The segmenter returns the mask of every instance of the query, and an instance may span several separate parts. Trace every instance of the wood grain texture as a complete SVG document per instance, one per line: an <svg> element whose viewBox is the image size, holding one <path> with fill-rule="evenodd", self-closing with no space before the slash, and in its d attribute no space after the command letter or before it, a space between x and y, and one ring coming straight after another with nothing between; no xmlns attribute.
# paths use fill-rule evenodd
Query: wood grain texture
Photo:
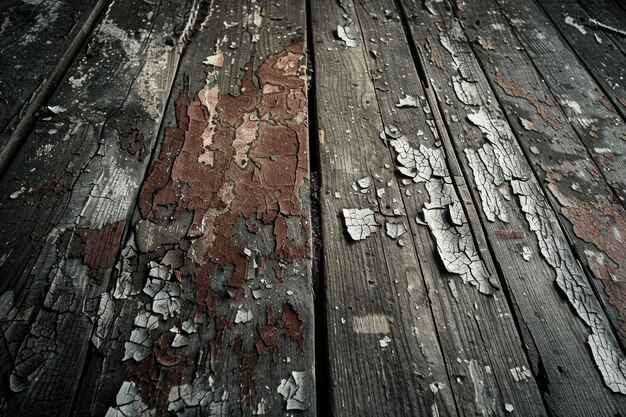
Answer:
<svg viewBox="0 0 626 417"><path fill-rule="evenodd" d="M623 64L626 41L620 38L614 38L588 28L590 15L576 0L552 0L548 1L529 4L525 11L528 17L532 17L535 24L539 25L547 18L541 15L541 8L551 20L550 29L557 29L603 90L622 117L626 117L626 86L623 81L626 74L626 69ZM549 32L545 35L550 36Z"/></svg>
<svg viewBox="0 0 626 417"><path fill-rule="evenodd" d="M38 415L70 416L88 352L98 306L95 300L106 289L122 243L126 228L152 148L181 51L185 25L193 15L191 3L179 3L176 7L168 2L148 3L140 0L113 4L91 36L99 42L91 57L84 52L78 56L49 105L56 110L42 115L11 168L1 180L1 228L4 239L2 250L2 273L14 279L2 281L0 292L8 302L2 324L2 391L2 414L8 416L31 415L36 408ZM129 134L144 152L132 152L125 144Z"/></svg>
<svg viewBox="0 0 626 417"><path fill-rule="evenodd" d="M195 32L182 59L159 140L161 145L142 184L128 239L116 268L117 273L111 288L100 296L99 304L108 306L98 313L94 356L89 365L88 378L94 382L83 391L87 399L78 415L119 415L128 413L129 406L119 395L131 390L130 404L158 415L315 415L313 293L312 289L307 97L304 2L291 2L288 6L265 2L200 2Z"/></svg>
<svg viewBox="0 0 626 417"><path fill-rule="evenodd" d="M377 100L362 48L347 48L336 37L337 24L347 24L342 15L347 12L358 27L357 16L351 1L341 5L330 1L312 2L312 13L316 70L317 117L322 179L322 198L323 236L328 334L332 411L335 416L368 415L428 415L435 409L442 415L456 415L455 405L428 304L428 296L415 255L415 247L409 234L403 235L404 247L385 235L384 230L379 230L364 241L352 242L346 231L342 209L373 209L389 221L402 222L408 227L409 219L402 203L401 190L392 168L393 162L389 151L379 137L382 126ZM372 181L367 194L353 190L353 183L367 177ZM385 194L377 198L376 188L384 188Z"/></svg>
<svg viewBox="0 0 626 417"><path fill-rule="evenodd" d="M517 38L540 74L543 81L553 94L556 102L563 112L594 160L599 170L596 175L602 175L619 198L622 205L626 204L626 183L624 171L626 166L626 125L613 102L613 97L607 97L598 83L587 70L539 7L529 3L524 5L511 1L500 1L498 10L514 30ZM591 42L591 36L586 36L581 42ZM492 31L497 32L501 26L496 26Z"/></svg>
<svg viewBox="0 0 626 417"><path fill-rule="evenodd" d="M451 415L507 415L506 407L513 403L531 415L546 415L534 380L517 381L512 369L529 369L524 353L512 340L519 340L504 295L484 296L471 284L464 285L459 275L445 270L451 265L441 259L442 253L428 227L416 223L415 217L421 217L425 206L435 206L438 187L453 179L449 174L431 178L425 183L401 182L412 177L389 172L391 167L403 171L402 157L391 150L391 138L380 139L378 134L384 127L397 127L414 148L442 149L434 114L427 101L393 2L342 2L342 8L331 2L321 3L318 10L313 10L318 86L318 120L321 137L323 218L337 220L323 224L326 267L331 375L334 385L332 396L335 415L388 415L390 405L396 415L414 415L418 409L427 414ZM379 221L386 226L363 241L351 243L339 214L346 207L368 208L379 213ZM345 24L344 12L357 23L361 47L346 49L333 33L337 23ZM397 363L412 363L416 370L425 359L433 379L409 381ZM401 238L403 246L395 245L385 233L386 227L400 220L410 228ZM425 381L440 400L453 401L457 410L441 407L447 403L436 401L430 406L428 389L421 388ZM365 193L351 185L363 177L374 178L374 188ZM418 107L398 109L395 104L407 94L418 98ZM392 398L385 406L363 407L369 395ZM361 365L359 357L374 357L384 365L371 370ZM424 358L420 358L407 335L410 330L417 339ZM455 225L445 224L449 231L434 232L454 239ZM495 272L487 252L482 252L491 271ZM384 340L389 336L389 346L381 346L376 339ZM371 261L380 257L386 259L384 266ZM422 312L415 323L412 308ZM377 337L365 338L364 327ZM402 215L393 217L393 207L398 207ZM404 273L399 265L419 272ZM447 384L438 376L447 373ZM330 91L344 91L340 98ZM359 379L363 388L353 389ZM328 11L335 9L335 14L329 19Z"/></svg>
<svg viewBox="0 0 626 417"><path fill-rule="evenodd" d="M425 71L435 90L455 148L475 200L482 206L481 217L497 263L503 274L529 354L534 374L540 376L544 400L553 415L591 415L616 413L624 407L623 395L610 392L623 390L623 374L612 372L622 367L623 355L610 329L607 319L589 285L588 280L569 248L556 216L532 172L507 122L459 24L452 15L452 7L431 3L424 10L408 0L404 4L416 46L423 50L436 39L442 64L424 62ZM562 301L566 298L574 310ZM573 313L583 319L576 322ZM598 354L606 346L609 350Z"/></svg>
<svg viewBox="0 0 626 417"><path fill-rule="evenodd" d="M86 42L88 36L101 13L108 4L110 0L64 1L45 0L39 1L6 0L0 6L0 96L0 172L5 170L21 143L28 134L36 116L47 110L42 106L61 80L65 72Z"/></svg>
<svg viewBox="0 0 626 417"><path fill-rule="evenodd" d="M532 167L552 205L560 215L560 221L573 245L578 259L585 265L604 307L623 346L626 342L624 327L626 310L622 294L626 294L626 287L622 288L626 279L626 261L619 236L626 236L626 214L621 207L620 200L625 196L607 183L603 175L624 178L626 166L612 170L596 165L591 152L596 153L598 138L588 135L578 136L568 117L557 104L558 99L551 92L503 16L496 2L484 1L466 7L459 17L467 26L466 32L473 50L479 60L492 88ZM609 145L611 150L620 153L621 142ZM620 122L623 132L626 136L626 125ZM573 117L585 117L581 108L581 114ZM479 25L469 24L481 20Z"/></svg>

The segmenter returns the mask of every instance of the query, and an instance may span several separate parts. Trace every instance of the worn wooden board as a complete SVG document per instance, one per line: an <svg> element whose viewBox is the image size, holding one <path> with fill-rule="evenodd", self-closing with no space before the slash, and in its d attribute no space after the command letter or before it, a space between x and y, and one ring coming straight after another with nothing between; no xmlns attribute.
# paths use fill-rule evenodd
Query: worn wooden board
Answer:
<svg viewBox="0 0 626 417"><path fill-rule="evenodd" d="M543 81L553 94L557 102L598 167L599 172L593 172L592 176L603 176L618 197L622 205L626 205L626 136L624 132L626 125L611 102L565 42L547 18L537 8L511 1L501 1L499 9L515 31L517 38L539 72ZM567 62L567 71L563 71L563 62ZM557 55L546 51L558 51ZM501 26L496 26L495 31L499 30ZM540 16L528 19L536 14Z"/></svg>
<svg viewBox="0 0 626 417"><path fill-rule="evenodd" d="M393 171L391 155L378 136L382 126L375 94L361 48L347 48L336 36L337 24L347 24L342 15L348 12L356 23L357 17L351 2L343 2L342 6L329 1L311 3L315 59L317 119L322 181L321 187L322 225L325 277L325 295L330 373L329 390L333 416L367 415L426 415L437 409L440 415L456 415L454 402L431 315L428 306L428 297L415 256L415 248L409 234L403 235L404 247L385 235L384 230L379 230L364 241L353 242L346 231L343 209L373 209L390 222L408 224L398 182ZM355 181L369 177L366 193L361 193ZM377 197L376 188L385 189L385 194Z"/></svg>
<svg viewBox="0 0 626 417"><path fill-rule="evenodd" d="M626 76L625 56L622 49L626 44L621 38L613 39L613 38L589 29L586 25L589 21L590 16L582 6L575 0L552 0L539 3L531 3L525 11L528 17L532 17L535 25L541 25L547 18L541 15L540 8L549 16L551 29L558 29L572 49L595 79L622 117L626 117L626 86L623 81ZM545 36L550 36L548 31Z"/></svg>
<svg viewBox="0 0 626 417"><path fill-rule="evenodd" d="M3 238L1 265L3 275L13 277L0 283L2 301L1 398L2 415L11 416L25 415L62 416L70 415L85 365L98 306L95 300L106 290L147 165L186 35L195 16L192 2L171 3L167 1L153 3L137 0L116 3L108 10L102 22L91 36L98 44L89 55L86 50L78 56L49 105L57 110L43 114L9 169L0 181L0 228Z"/></svg>
<svg viewBox="0 0 626 417"><path fill-rule="evenodd" d="M227 1L200 3L198 27L181 62L168 107L164 128L159 135L161 145L141 186L136 211L111 287L99 297L98 323L93 341L97 349L87 371L92 385L85 388L80 415L127 414L130 404L159 415L315 415L313 291L312 287L307 98L304 1L289 3ZM119 397L130 389L130 397Z"/></svg>
<svg viewBox="0 0 626 417"><path fill-rule="evenodd" d="M0 97L0 172L4 170L21 142L28 133L36 115L47 109L40 108L56 87L81 47L85 45L89 34L109 0L45 0L41 1L19 0L5 0L0 6Z"/></svg>
<svg viewBox="0 0 626 417"><path fill-rule="evenodd" d="M617 413L624 409L624 396L612 391L624 391L623 354L584 272L577 262L556 217L501 110L463 31L451 13L463 4L448 5L432 2L422 9L407 0L404 5L416 46L423 54L429 47L431 60L423 60L425 71L435 91L465 176L471 187L471 193L482 209L480 214L497 263L503 274L535 375L539 378L544 401L553 415L592 415Z"/></svg>
<svg viewBox="0 0 626 417"><path fill-rule="evenodd" d="M597 147L598 138L588 135L578 136L567 116L557 104L558 98L553 95L503 16L495 2L482 1L466 6L459 16L465 25L472 49L479 60L492 88L532 167L552 205L561 214L560 221L578 257L593 278L592 282L620 339L622 346L626 346L626 305L622 296L626 293L626 260L620 236L626 236L626 213L622 209L619 196L626 197L607 184L603 174L624 177L626 173L626 165L613 170L595 164L592 154ZM619 144L626 153L626 142L620 141L610 150L621 154ZM626 136L626 126L620 121L622 132Z"/></svg>
<svg viewBox="0 0 626 417"><path fill-rule="evenodd" d="M389 141L402 185L402 197L414 234L419 262L428 289L431 306L456 401L458 413L462 415L488 414L493 415L508 415L507 406L525 410L526 415L546 415L537 386L530 376L529 367L504 293L498 290L501 284L487 247L480 222L460 170L453 150L444 145L446 132L438 108L429 106L433 102L431 92L424 89L409 47L401 19L401 10L397 10L392 0L363 1L356 7L368 59L368 67L375 80L377 99L384 126L397 126L405 133L408 144L420 154L439 153L444 170L435 169L431 178L426 181L405 185L414 173L404 171L407 162L404 147ZM445 183L453 184L451 199L455 203L443 209L452 213L459 202L465 212L461 217L461 225L447 220L447 214L441 217L433 216L431 210L444 201L438 199L449 190ZM473 241L478 255L467 265L475 271L476 277L464 277L470 281L470 285L461 285L463 274L459 274L455 260L470 252ZM450 242L465 235L472 240L468 247L450 251L443 242ZM406 95L419 98L419 106L398 108L397 103ZM478 281L478 272L482 267L492 276L487 283ZM412 221L415 216L424 217L428 227ZM528 369L528 374L520 378L517 372ZM416 178L426 171L420 166ZM431 254L432 258L424 258L423 253ZM443 222L435 227L435 219ZM476 395L477 387L483 395ZM480 294L494 291L493 295Z"/></svg>
<svg viewBox="0 0 626 417"><path fill-rule="evenodd" d="M578 1L580 5L588 14L588 19L585 23L586 29L592 33L597 42L601 42L605 36L610 38L613 42L622 52L626 54L626 43L624 37L626 34L626 26L624 23L626 20L626 5L622 2L618 0L597 0L593 2Z"/></svg>
<svg viewBox="0 0 626 417"><path fill-rule="evenodd" d="M439 194L451 191L445 184L452 181L454 167L447 168L433 114L425 97L420 98L418 108L398 108L394 105L406 94L418 97L424 94L393 2L344 2L340 5L327 1L313 8L317 85L318 118L321 154L323 219L326 277L326 295L333 406L334 415L432 415L506 415L511 402L532 415L545 415L539 392L530 375L518 380L514 370L529 369L504 296L480 294L494 291L486 277L480 275L486 264L477 256L470 265L479 277L460 274L453 260L456 256L463 259L474 247L456 253L442 244L438 247L434 238L458 240L464 232L472 239L468 225L457 228L439 215L439 208L448 211ZM421 182L397 173L410 158L390 149L403 142L439 156L437 173ZM371 209L383 227L363 241L351 242L342 213L344 208ZM347 48L345 42L337 38L337 25L348 25L347 16L352 19L359 45ZM444 222L431 233L428 227L415 221L416 216L423 219L423 206L430 206L429 217ZM418 373L421 361L426 361L428 374L417 380L406 375L402 363L410 363ZM385 233L388 227L401 222L409 229L396 243ZM384 127L399 127L405 138L378 137ZM362 357L375 358L376 367L362 364ZM372 186L363 187L362 178L371 178ZM418 340L419 348L414 348L411 334ZM420 174L426 175L429 170L422 166ZM455 200L463 199L452 190ZM385 259L384 265L375 259Z"/></svg>

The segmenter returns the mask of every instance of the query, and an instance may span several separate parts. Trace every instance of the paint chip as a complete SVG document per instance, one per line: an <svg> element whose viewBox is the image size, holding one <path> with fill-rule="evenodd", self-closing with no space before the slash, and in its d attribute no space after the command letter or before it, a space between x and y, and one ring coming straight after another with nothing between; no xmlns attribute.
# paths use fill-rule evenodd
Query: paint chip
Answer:
<svg viewBox="0 0 626 417"><path fill-rule="evenodd" d="M532 377L531 371L525 366L523 366L519 367L511 368L510 371L515 381L517 381L517 382L526 380Z"/></svg>
<svg viewBox="0 0 626 417"><path fill-rule="evenodd" d="M13 193L8 197L11 199L16 199L22 194L26 191L26 189L25 187L21 187L21 188Z"/></svg>
<svg viewBox="0 0 626 417"><path fill-rule="evenodd" d="M245 306L241 305L238 310L236 314L235 321L236 324L242 323L246 323L252 320L253 316L252 312L248 310Z"/></svg>
<svg viewBox="0 0 626 417"><path fill-rule="evenodd" d="M399 108L406 107L418 107L418 102L417 97L409 95L405 95L405 97L403 98L399 98L399 101L395 106Z"/></svg>
<svg viewBox="0 0 626 417"><path fill-rule="evenodd" d="M375 219L375 213L369 209L343 209L343 214L348 232L353 240L358 241L365 239L378 230L379 226Z"/></svg>
<svg viewBox="0 0 626 417"><path fill-rule="evenodd" d="M390 344L391 340L388 336L385 336L383 339L379 340L380 347L383 348L387 347Z"/></svg>
<svg viewBox="0 0 626 417"><path fill-rule="evenodd" d="M351 48L360 46L360 35L358 31L354 22L350 21L346 26L337 25L337 34L340 39L344 41L345 45Z"/></svg>
<svg viewBox="0 0 626 417"><path fill-rule="evenodd" d="M393 239L397 239L405 233L406 233L407 229L406 225L403 223L397 223L387 222L385 225L386 230L386 234Z"/></svg>
<svg viewBox="0 0 626 417"><path fill-rule="evenodd" d="M280 384L277 389L277 392L282 395L286 402L286 410L305 410L309 408L309 394L310 396L309 379L304 371L293 371L288 379L282 379Z"/></svg>

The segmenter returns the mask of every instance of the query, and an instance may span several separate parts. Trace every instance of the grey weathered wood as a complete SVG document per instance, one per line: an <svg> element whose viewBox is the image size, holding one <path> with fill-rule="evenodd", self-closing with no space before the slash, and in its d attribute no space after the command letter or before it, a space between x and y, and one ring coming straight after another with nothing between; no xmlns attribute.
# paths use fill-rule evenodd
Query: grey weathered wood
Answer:
<svg viewBox="0 0 626 417"><path fill-rule="evenodd" d="M78 56L49 104L57 111L43 115L0 183L0 229L3 237L1 274L13 277L0 283L3 307L1 362L3 415L65 416L70 414L80 382L93 330L94 300L106 289L147 164L181 52L182 41L189 28L185 26L193 17L191 2L182 2L175 5L167 1L151 3L138 0L114 3L91 37L99 41L91 57L84 52Z"/></svg>
<svg viewBox="0 0 626 417"><path fill-rule="evenodd" d="M626 164L612 168L596 164L591 153L598 148L598 138L586 134L579 138L566 115L556 103L557 98L551 92L503 16L495 2L481 1L467 6L459 16L466 25L466 32L473 50L479 60L492 88L532 167L552 205L560 214L560 221L574 247L577 257L595 279L591 281L609 316L623 346L626 345L626 305L622 300L622 294L626 294L626 259L623 246L614 236L626 235L626 215L621 206L619 197L626 198L626 194L609 186L603 175L622 181L626 174ZM608 145L614 153L626 152L626 143L616 138ZM590 105L583 105L575 118L585 118L585 110ZM617 127L626 135L626 126L620 119ZM469 25L479 19L480 25ZM604 153L601 160L610 156Z"/></svg>
<svg viewBox="0 0 626 417"><path fill-rule="evenodd" d="M622 116L626 118L626 87L624 80L626 73L625 56L623 52L626 42L620 38L615 39L606 35L590 29L584 25L590 17L583 7L575 0L551 0L528 4L526 11L528 17L532 17L534 24L541 24L546 18L536 11L540 6L549 17L552 23L548 23L552 29L557 28L594 78ZM567 18L572 18L574 22L566 21ZM601 41L597 41L596 34ZM574 27L578 25L583 27ZM619 48L616 43L620 44Z"/></svg>
<svg viewBox="0 0 626 417"><path fill-rule="evenodd" d="M626 204L626 144L625 123L596 82L560 36L557 30L539 8L532 3L524 4L512 1L501 1L499 10L510 23L519 41L531 59L535 67L539 72L543 81L553 94L568 120L590 153L600 172L592 175L603 175L618 197L622 205ZM563 62L567 63L567 71L563 67Z"/></svg>
<svg viewBox="0 0 626 417"><path fill-rule="evenodd" d="M625 397L610 391L624 391L623 356L598 300L593 293L584 272L573 255L557 219L527 162L507 122L459 24L443 4L431 3L424 9L407 0L404 4L416 46L421 50L435 45L441 59L422 63L436 95L474 199L483 207L480 214L497 263L502 271L528 351L534 375L540 376L544 400L553 415L593 415L617 413L624 409ZM523 258L524 246L530 251L528 261ZM481 194L487 198L481 205ZM606 360L614 363L606 368ZM604 367L601 374L597 366Z"/></svg>
<svg viewBox="0 0 626 417"><path fill-rule="evenodd" d="M586 25L595 36L597 33L599 39L602 40L603 35L609 37L618 48L624 53L626 53L626 43L623 38L626 33L626 26L624 23L626 20L626 11L625 4L618 0L597 0L593 2L579 1L580 5L589 15Z"/></svg>
<svg viewBox="0 0 626 417"><path fill-rule="evenodd" d="M431 199L424 184L401 185L403 176L389 171L391 167L402 168L392 152L378 136L384 126L398 125L412 146L436 149L441 145L433 113L427 104L394 3L384 1L342 2L342 6L323 1L313 10L320 136L326 277L333 407L334 415L416 415L419 409L424 414L472 415L476 414L507 415L506 405L511 403L533 415L546 415L534 380L515 382L511 369L528 365L504 296L481 295L474 286L462 284L457 274L447 272L429 229L416 223L415 216L422 217L422 209ZM339 214L343 208L373 208L386 223L401 220L411 229L402 239L405 246L395 246L383 229L361 242L351 243ZM345 24L344 12L357 22L361 47L347 49L334 33L337 24ZM380 321L390 321L391 355L387 357L376 342L386 334L378 327L377 338L362 338L360 323L366 319L374 330ZM434 378L414 381L403 375L402 363L420 364L415 356L421 351ZM456 409L429 408L430 392L422 387L425 381L449 403L453 401ZM352 189L352 182L367 176L375 178L373 187L366 195ZM395 104L406 94L418 97L419 107L398 109ZM370 370L361 364L361 358L374 356L384 364ZM412 309L418 307L433 316L417 316L419 333L415 334ZM402 268L415 268L415 278L409 279ZM417 338L421 349L412 348L411 332ZM403 216L391 217L393 207L400 207ZM490 271L496 274L485 250ZM385 189L385 194L378 196L375 189ZM375 262L380 258L387 259L383 266ZM428 184L433 185L442 179L432 178ZM381 305L381 299L388 299L389 306ZM456 176L455 166L450 166L449 171ZM385 402L371 398L391 398ZM471 218L474 208L467 206ZM355 391L355 383L364 386ZM403 295L408 288L410 299ZM335 91L345 92L337 98Z"/></svg>
<svg viewBox="0 0 626 417"><path fill-rule="evenodd" d="M428 307L428 296L415 255L415 248L409 233L402 236L404 247L387 237L383 228L364 241L354 242L347 235L342 212L344 208L373 209L389 220L403 221L408 227L411 219L404 214L401 191L394 173L391 155L378 135L382 128L376 96L362 48L346 48L335 33L338 24L347 24L342 14L349 13L354 21L358 20L351 2L343 2L344 11L336 2L312 2L315 63L317 116L321 169L322 232L324 253L326 314L330 371L330 396L333 416L368 415L427 415L436 410L442 415L456 415L455 405L431 314ZM353 182L368 176L373 180L367 194L353 190ZM376 188L385 188L385 194L377 199ZM380 343L387 336L390 340L389 345L383 348ZM392 217L394 208L402 215Z"/></svg>
<svg viewBox="0 0 626 417"><path fill-rule="evenodd" d="M311 235L308 166L308 138L304 41L306 25L303 1L282 4L266 1L201 2L197 29L182 59L159 140L162 148L156 153L141 190L129 240L125 244L113 284L99 299L112 302L96 329L97 353L88 370L92 385L84 390L84 397L92 399L81 407L78 415L98 415L125 409L116 396L127 387L139 388L142 395L133 399L158 415L176 412L187 415L272 415L315 415L313 292L311 274ZM145 332L146 343L135 337L143 331L136 321L141 315L157 316L157 298L145 291L152 261L175 274L168 281L181 282L185 300L168 319L159 318L158 325ZM295 389L293 377L304 374L304 384L286 398L276 390L286 380L288 389ZM173 327L190 341L186 346L173 347ZM208 56L223 54L223 66L209 64ZM203 143L201 136L213 124L212 144ZM167 193L183 183L184 191L172 195ZM239 316L248 311L252 317ZM188 399L191 392L198 400Z"/></svg>
<svg viewBox="0 0 626 417"><path fill-rule="evenodd" d="M42 106L58 84L89 35L98 18L110 0L92 0L38 1L6 0L0 7L0 81L0 172L4 171L23 140L28 134L37 113L47 111Z"/></svg>
<svg viewBox="0 0 626 417"><path fill-rule="evenodd" d="M537 384L531 379L518 381L512 370L529 368L506 298L500 290L492 296L482 295L471 286L459 284L457 275L447 272L445 262L440 259L434 239L428 228L411 223L415 229L417 255L429 292L433 312L459 414L464 415L484 414L507 415L506 405L510 404L527 415L546 415ZM499 287L497 272L487 247L480 222L460 170L454 150L441 143L450 141L441 137L447 134L438 108L429 105L433 98L431 92L424 89L413 60L400 18L402 11L397 10L393 1L377 0L360 3L366 7L357 7L366 48L377 51L367 55L370 74L375 74L377 85L385 88L376 88L376 92L383 122L387 126L397 124L405 132L411 145L416 149L421 145L434 149L443 147L448 174L456 187L457 197L463 204L473 241L477 242L481 257ZM403 187L403 200L409 217L420 215L433 199L429 194L430 182L424 187L417 185ZM418 108L396 108L396 102L406 94L421 98ZM477 386L484 390L485 397L481 399L476 393ZM422 253L431 253L433 258L423 258ZM402 167L398 159L395 167ZM483 375L481 368L488 369ZM420 136L419 130L426 133Z"/></svg>

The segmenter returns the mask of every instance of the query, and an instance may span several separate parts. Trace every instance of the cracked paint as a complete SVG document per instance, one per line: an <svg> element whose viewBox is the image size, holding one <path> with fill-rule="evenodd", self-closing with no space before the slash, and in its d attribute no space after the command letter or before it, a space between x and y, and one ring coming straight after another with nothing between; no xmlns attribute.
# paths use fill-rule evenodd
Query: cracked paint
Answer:
<svg viewBox="0 0 626 417"><path fill-rule="evenodd" d="M277 392L285 398L286 406L285 404L286 410L305 410L309 408L310 404L310 399L311 389L309 386L311 383L307 374L305 371L293 371L288 379L283 379L277 389Z"/></svg>
<svg viewBox="0 0 626 417"><path fill-rule="evenodd" d="M438 253L446 269L450 272L459 275L463 281L477 287L479 291L485 294L493 294L496 288L494 279L488 271L478 252L464 211L450 177L445 160L445 155L442 148L429 148L422 144L419 149L412 148L405 137L389 140L390 145L394 148L399 165L398 170L404 175L411 178L416 183L425 183L430 199L424 206L423 211L424 219L436 241Z"/></svg>
<svg viewBox="0 0 626 417"><path fill-rule="evenodd" d="M502 181L509 183L513 195L517 196L530 230L535 234L542 255L555 272L557 285L563 292L579 317L585 322L591 331L588 341L594 359L606 384L612 391L626 394L626 359L612 334L603 312L580 266L574 257L545 196L521 157L515 157L522 152L516 146L516 138L501 113L493 109L490 97L483 97L484 93L474 90L477 94L464 94L469 90L461 89L464 93L458 98L470 107L466 116L472 124L478 127L484 136L486 143L478 149L471 150L466 153L472 162L471 167L481 195L482 207L486 217L495 219L498 214L498 205L503 202L498 193ZM562 121L551 115L546 106L554 105L549 99L544 103L531 94L525 92L519 84L508 80L497 69L496 82L508 95L526 99L536 108L546 125L558 131L562 126ZM453 42L447 34L440 39L457 64L461 82L471 80L471 67L462 59L462 55L472 53L463 42ZM495 167L486 171L493 174L491 178L486 175L484 168ZM481 158L480 150L487 158ZM479 159L484 165L478 164Z"/></svg>
<svg viewBox="0 0 626 417"><path fill-rule="evenodd" d="M621 205L610 201L605 197L597 195L589 201L583 201L573 195L564 193L560 188L555 175L551 174L549 178L550 182L548 186L561 205L561 212L572 224L574 233L581 239L594 245L594 249L585 249L585 256L594 275L602 281L610 304L614 306L622 322L626 323L626 252L626 215ZM626 335L626 324L620 328L621 335Z"/></svg>
<svg viewBox="0 0 626 417"><path fill-rule="evenodd" d="M138 206L141 215L117 265L118 279L108 301L114 299L137 304L139 309L136 319L125 337L124 359L133 371L133 379L150 412L167 409L183 416L200 410L205 413L224 413L236 404L246 410L257 407L257 371L267 350L274 363L287 342L292 341L302 353L310 331L296 308L302 304L275 298L273 287L293 283L311 257L309 212L302 199L308 194L308 147L306 77L303 71L304 43L296 40L282 51L267 57L256 69L252 58L247 65L238 95L220 93L217 81L221 66L218 42L216 55L207 62L212 68L205 85L193 96L187 78L175 102L176 127L165 128L162 148L140 191ZM233 391L240 396L234 402L215 385L213 373L199 375L191 383L183 384L190 359L201 358L212 371L219 368L224 349L230 349L237 367L231 370L238 380ZM250 16L252 25L257 13L255 8ZM246 334L252 336L252 342L241 337Z"/></svg>
<svg viewBox="0 0 626 417"><path fill-rule="evenodd" d="M364 240L372 234L378 231L380 227L375 218L375 212L370 209L343 209L343 214L346 227L351 238L356 241Z"/></svg>

